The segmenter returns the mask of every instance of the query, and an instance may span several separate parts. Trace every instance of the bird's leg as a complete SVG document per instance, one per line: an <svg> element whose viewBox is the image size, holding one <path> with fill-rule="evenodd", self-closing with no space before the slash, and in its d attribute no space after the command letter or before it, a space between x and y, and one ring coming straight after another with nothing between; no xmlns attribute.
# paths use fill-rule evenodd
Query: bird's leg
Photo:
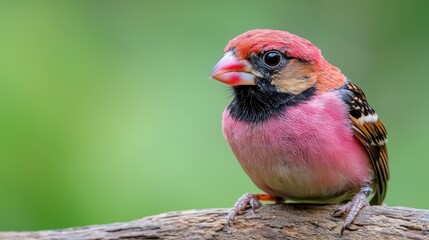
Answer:
<svg viewBox="0 0 429 240"><path fill-rule="evenodd" d="M353 197L351 201L343 205L336 210L333 215L338 217L339 216L343 216L341 215L347 214L346 218L341 230L341 235L343 235L344 230L349 227L349 226L353 221L361 209L362 208L369 205L367 198L370 194L371 194L372 190L370 187L366 186L362 187L360 191Z"/></svg>
<svg viewBox="0 0 429 240"><path fill-rule="evenodd" d="M247 193L243 195L236 201L236 202L234 206L230 211L228 214L227 219L227 224L230 225L237 215L241 214L249 207L253 208L252 209L254 213L256 209L257 209L261 207L262 205L260 201L273 201L279 203L284 201L284 199L280 197L277 197L266 194L257 194Z"/></svg>

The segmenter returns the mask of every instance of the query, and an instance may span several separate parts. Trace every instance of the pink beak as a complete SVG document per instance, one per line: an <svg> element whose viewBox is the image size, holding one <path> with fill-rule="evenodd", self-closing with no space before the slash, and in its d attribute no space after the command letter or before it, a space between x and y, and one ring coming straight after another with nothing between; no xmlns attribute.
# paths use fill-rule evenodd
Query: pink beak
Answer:
<svg viewBox="0 0 429 240"><path fill-rule="evenodd" d="M249 63L245 60L240 60L235 57L232 52L227 52L223 57L216 65L213 70L210 77L231 86L244 85L256 85L255 80L255 75L251 73L252 68Z"/></svg>

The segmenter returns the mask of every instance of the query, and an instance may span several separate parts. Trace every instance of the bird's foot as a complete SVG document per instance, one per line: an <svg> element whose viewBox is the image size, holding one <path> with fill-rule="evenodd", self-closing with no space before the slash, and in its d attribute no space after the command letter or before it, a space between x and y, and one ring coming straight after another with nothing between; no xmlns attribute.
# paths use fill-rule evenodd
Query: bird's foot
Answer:
<svg viewBox="0 0 429 240"><path fill-rule="evenodd" d="M279 203L280 202L284 201L283 198L277 197L272 196L267 194L257 194L247 193L243 195L236 201L236 202L234 206L230 211L227 216L227 223L229 227L234 220L235 220L236 216L242 214L248 207L252 208L253 212L257 209L261 207L262 205L260 201L274 201Z"/></svg>
<svg viewBox="0 0 429 240"><path fill-rule="evenodd" d="M334 216L339 217L344 215L347 214L347 215L341 230L341 235L343 235L344 230L348 228L362 208L369 205L367 198L371 193L372 191L373 190L369 187L362 187L360 191L353 197L351 201L343 205L336 210L333 214Z"/></svg>

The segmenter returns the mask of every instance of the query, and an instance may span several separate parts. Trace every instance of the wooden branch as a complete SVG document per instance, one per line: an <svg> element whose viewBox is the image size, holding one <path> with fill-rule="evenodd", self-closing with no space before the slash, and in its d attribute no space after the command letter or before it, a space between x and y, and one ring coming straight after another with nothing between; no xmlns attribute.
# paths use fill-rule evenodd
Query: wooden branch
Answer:
<svg viewBox="0 0 429 240"><path fill-rule="evenodd" d="M265 205L255 213L248 211L243 215L239 216L232 226L225 226L225 219L228 209L193 210L178 212L173 212L147 217L131 222L89 226L59 230L54 230L30 232L0 232L0 240L7 239L24 239L28 240L51 239L81 240L98 239L213 239L366 239L429 239L429 210L425 210L401 207L393 207L377 206L367 207L362 210L351 226L351 230L345 231L344 236L339 235L343 219L331 216L337 206L331 205L285 204Z"/></svg>

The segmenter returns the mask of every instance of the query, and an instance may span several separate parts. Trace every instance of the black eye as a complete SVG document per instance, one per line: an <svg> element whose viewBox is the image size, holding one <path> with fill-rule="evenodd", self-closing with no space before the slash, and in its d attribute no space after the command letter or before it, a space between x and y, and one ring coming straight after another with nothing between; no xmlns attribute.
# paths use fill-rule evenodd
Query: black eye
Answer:
<svg viewBox="0 0 429 240"><path fill-rule="evenodd" d="M281 61L282 57L280 53L276 51L270 51L266 53L263 56L264 63L270 67L275 67L279 65Z"/></svg>

